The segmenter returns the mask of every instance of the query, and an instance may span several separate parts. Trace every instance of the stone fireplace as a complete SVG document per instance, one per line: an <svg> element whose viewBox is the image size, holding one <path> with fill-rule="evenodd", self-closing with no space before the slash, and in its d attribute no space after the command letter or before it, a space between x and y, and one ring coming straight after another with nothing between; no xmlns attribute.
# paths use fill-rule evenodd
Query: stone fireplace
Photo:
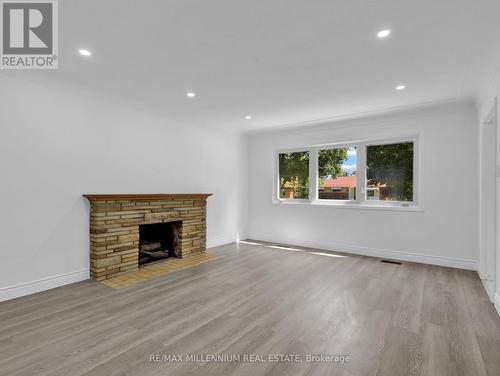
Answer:
<svg viewBox="0 0 500 376"><path fill-rule="evenodd" d="M90 202L90 270L92 278L99 281L107 279L135 270L141 265L173 257L184 258L204 252L206 248L206 201L210 194L89 194L84 195Z"/></svg>

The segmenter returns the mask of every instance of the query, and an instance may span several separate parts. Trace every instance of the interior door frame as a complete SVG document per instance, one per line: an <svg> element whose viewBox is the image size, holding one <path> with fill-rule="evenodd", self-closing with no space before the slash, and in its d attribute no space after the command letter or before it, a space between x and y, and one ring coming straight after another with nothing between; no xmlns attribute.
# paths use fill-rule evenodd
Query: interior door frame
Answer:
<svg viewBox="0 0 500 376"><path fill-rule="evenodd" d="M478 272L480 277L491 300L495 301L495 293L498 292L497 285L497 281L500 269L499 264L500 258L499 254L500 244L500 229L499 225L500 211L498 204L500 201L499 183L500 175L500 143L498 127L497 104L497 98L495 98L491 109L486 117L480 122L479 143L479 214L479 243L480 247ZM486 127L493 127L493 140L485 140L485 136ZM489 197L485 197L485 181L489 184L495 184L490 191ZM493 207L491 211L484 211L485 199L487 206L492 205ZM488 153L493 160L485 161L485 153ZM486 226L490 226L491 233L487 233ZM492 245L491 249L488 248L488 244ZM492 166L491 171L487 166Z"/></svg>

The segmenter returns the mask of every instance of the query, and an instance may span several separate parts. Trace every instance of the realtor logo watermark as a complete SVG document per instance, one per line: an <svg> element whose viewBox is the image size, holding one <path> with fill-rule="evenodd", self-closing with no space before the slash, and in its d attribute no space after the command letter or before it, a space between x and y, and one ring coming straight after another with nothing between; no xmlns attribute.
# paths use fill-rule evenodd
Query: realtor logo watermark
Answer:
<svg viewBox="0 0 500 376"><path fill-rule="evenodd" d="M0 69L58 69L58 17L57 0L32 0L28 2L7 0L0 0L0 20L1 24L0 31Z"/></svg>

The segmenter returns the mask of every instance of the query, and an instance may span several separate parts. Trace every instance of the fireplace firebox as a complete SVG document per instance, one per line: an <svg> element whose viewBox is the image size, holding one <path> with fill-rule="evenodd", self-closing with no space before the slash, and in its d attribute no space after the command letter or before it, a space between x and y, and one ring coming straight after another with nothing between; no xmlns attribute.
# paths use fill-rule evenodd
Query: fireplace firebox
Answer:
<svg viewBox="0 0 500 376"><path fill-rule="evenodd" d="M180 257L179 232L182 222L180 221L172 222L148 224L139 225L139 251L138 260L139 266L151 262L172 257Z"/></svg>

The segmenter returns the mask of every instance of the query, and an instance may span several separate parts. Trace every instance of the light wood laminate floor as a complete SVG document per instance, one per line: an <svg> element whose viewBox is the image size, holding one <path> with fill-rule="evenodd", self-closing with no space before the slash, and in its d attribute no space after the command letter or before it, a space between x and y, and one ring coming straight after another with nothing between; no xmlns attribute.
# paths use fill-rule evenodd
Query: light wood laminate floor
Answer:
<svg viewBox="0 0 500 376"><path fill-rule="evenodd" d="M209 252L221 258L153 280L116 290L91 281L85 281L30 296L0 303L0 374L9 376L150 375L396 375L468 376L500 375L500 321L475 272L405 262L401 265L381 263L379 259L311 250L306 251L241 243L215 248ZM259 355L266 360L269 355L298 354L303 362L250 362L246 361L206 362L186 361L187 354ZM346 363L304 361L307 354L345 355L351 359ZM150 361L151 354L184 356L183 361Z"/></svg>

